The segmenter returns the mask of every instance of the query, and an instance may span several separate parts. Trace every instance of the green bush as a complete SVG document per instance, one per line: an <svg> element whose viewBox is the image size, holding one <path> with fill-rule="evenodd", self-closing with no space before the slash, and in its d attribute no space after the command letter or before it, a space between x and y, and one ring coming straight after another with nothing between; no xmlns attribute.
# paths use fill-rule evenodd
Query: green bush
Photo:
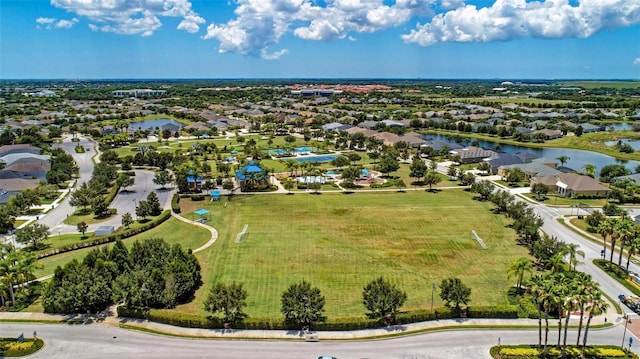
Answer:
<svg viewBox="0 0 640 359"><path fill-rule="evenodd" d="M467 311L467 318L499 318L503 319L518 318L518 307L514 305L504 305L502 306L477 306L469 307Z"/></svg>
<svg viewBox="0 0 640 359"><path fill-rule="evenodd" d="M191 196L191 200L194 201L202 201L204 200L204 196L202 195L193 195L195 196Z"/></svg>
<svg viewBox="0 0 640 359"><path fill-rule="evenodd" d="M529 295L525 295L517 299L520 306L524 311L527 318L532 319L538 319L538 310L534 302L534 299Z"/></svg>
<svg viewBox="0 0 640 359"><path fill-rule="evenodd" d="M109 204L112 202L118 193L119 189L120 191L120 186L116 184L112 186L105 200L106 203Z"/></svg>
<svg viewBox="0 0 640 359"><path fill-rule="evenodd" d="M180 196L176 193L174 193L172 197L171 205L173 213L181 213L180 206L179 207Z"/></svg>

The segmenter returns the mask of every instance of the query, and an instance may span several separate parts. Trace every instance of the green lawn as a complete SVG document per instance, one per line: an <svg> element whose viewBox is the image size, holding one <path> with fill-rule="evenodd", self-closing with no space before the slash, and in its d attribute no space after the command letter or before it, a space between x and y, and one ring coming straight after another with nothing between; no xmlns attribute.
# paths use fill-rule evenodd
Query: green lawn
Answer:
<svg viewBox="0 0 640 359"><path fill-rule="evenodd" d="M157 237L163 238L168 244L180 243L183 247L195 249L207 242L212 237L208 230L186 223L180 221L174 218L171 218L159 226L150 230L132 237L125 239L124 242L127 247L131 246L134 241ZM99 247L93 247L64 253L42 259L39 262L44 266L35 273L36 277L52 274L57 266L61 266L75 258L82 260L90 250ZM106 244L107 247L113 244ZM79 238L80 234L75 237Z"/></svg>
<svg viewBox="0 0 640 359"><path fill-rule="evenodd" d="M235 281L244 283L249 295L247 313L255 318L280 318L280 296L287 286L304 278L320 288L325 296L327 315L331 317L364 315L361 293L366 282L382 275L409 293L404 309L426 308L431 299L431 285L449 276L457 276L472 288L472 305L507 304L508 281L506 271L510 262L526 254L526 249L515 245L515 235L504 216L493 214L491 203L472 200L473 195L464 191L446 190L438 193L429 193L422 191L402 193L311 194L235 196L224 208L224 202L201 202L181 201L182 211L188 218L193 210L204 207L209 209L212 217L210 224L219 230L219 239L210 249L196 254L203 268L204 285L197 291L195 301L178 307L178 311L203 314L202 304L212 283L220 281L227 283ZM473 228L488 245L487 251L479 249L471 234ZM248 235L242 243L235 243L236 237L245 224L249 224ZM436 306L442 305L436 294Z"/></svg>
<svg viewBox="0 0 640 359"><path fill-rule="evenodd" d="M599 199L577 199L569 197L562 196L554 194L547 194L544 200L540 201L534 193L524 193L523 195L536 201L541 202L547 205L570 206L576 206L580 205L589 206L595 209L601 210L603 206L607 203L607 200L603 198Z"/></svg>

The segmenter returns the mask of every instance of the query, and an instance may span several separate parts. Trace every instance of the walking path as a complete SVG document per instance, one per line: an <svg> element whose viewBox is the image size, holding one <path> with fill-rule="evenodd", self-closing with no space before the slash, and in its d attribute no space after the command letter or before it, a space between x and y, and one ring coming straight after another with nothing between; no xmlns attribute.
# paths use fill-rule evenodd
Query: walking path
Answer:
<svg viewBox="0 0 640 359"><path fill-rule="evenodd" d="M172 216L177 219L183 222L198 226L206 229L210 231L212 235L210 240L202 246L192 251L192 253L196 253L204 250L214 244L218 237L218 231L214 228L205 224L187 219L172 211Z"/></svg>
<svg viewBox="0 0 640 359"><path fill-rule="evenodd" d="M113 316L93 315L60 315L40 313L14 312L0 313L0 321L70 322L100 325L120 326L163 334L177 336L208 338L241 339L306 340L344 340L369 339L431 331L485 327L490 328L521 328L525 327L538 328L538 319L447 319L427 321L394 326L348 331L318 331L304 332L300 330L256 330L234 329L207 329L179 327L140 319L120 318ZM623 322L621 317L613 310L608 310L605 316L594 317L590 325L594 326L606 324L617 325ZM570 325L574 326L578 325L579 316L571 316ZM550 325L556 325L558 320L550 320ZM109 312L115 313L115 308L110 308Z"/></svg>

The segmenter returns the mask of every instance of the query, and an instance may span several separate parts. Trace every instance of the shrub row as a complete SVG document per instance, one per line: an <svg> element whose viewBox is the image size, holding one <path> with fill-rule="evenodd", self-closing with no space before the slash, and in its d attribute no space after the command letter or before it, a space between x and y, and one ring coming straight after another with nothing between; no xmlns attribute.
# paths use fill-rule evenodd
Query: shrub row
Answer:
<svg viewBox="0 0 640 359"><path fill-rule="evenodd" d="M105 200L105 201L107 204L111 204L111 203L114 199L118 193L119 189L120 191L120 186L116 184L114 184L111 188Z"/></svg>
<svg viewBox="0 0 640 359"><path fill-rule="evenodd" d="M613 278L633 293L638 296L640 296L640 289L635 285L628 280L628 274L623 270L616 265L611 263L607 261L603 261L599 259L596 259L592 261L595 264L607 273Z"/></svg>
<svg viewBox="0 0 640 359"><path fill-rule="evenodd" d="M130 308L118 306L118 315L123 317L147 319L156 322L183 327L194 328L223 328L224 324L220 319L211 318L165 310L152 309L147 312L143 309ZM365 317L351 317L349 318L334 318L324 322L314 323L310 329L326 331L341 331L365 329L383 327L383 321L376 319L369 319ZM396 317L396 324L400 325L430 320L458 318L460 317L456 309L444 307L445 308L437 308L433 311L427 310L421 310L399 313ZM497 306L496 307L486 306L468 307L468 318L517 318L517 306L513 305ZM283 319L273 320L249 317L243 322L233 327L237 329L259 329L263 330L286 329L299 329L297 326L285 323Z"/></svg>
<svg viewBox="0 0 640 359"><path fill-rule="evenodd" d="M79 249L91 247L116 241L118 239L123 239L128 238L151 229L157 226L170 218L172 212L166 210L156 218L141 226L136 228L126 230L120 233L116 233L105 236L94 238L96 239L73 243L57 248L37 254L38 259L39 259Z"/></svg>
<svg viewBox="0 0 640 359"><path fill-rule="evenodd" d="M532 319L538 319L538 310L536 306L533 301L533 298L529 295L525 295L523 296L518 298L518 302L520 306L523 310L527 318Z"/></svg>
<svg viewBox="0 0 640 359"><path fill-rule="evenodd" d="M495 346L490 349L490 353L494 358L509 359L534 359L542 357L541 350L532 345L509 345L505 346ZM587 346L585 349L585 357L595 359L600 358L604 359L617 358L638 358L637 354L623 350L618 347L610 345L600 345L598 346ZM581 347L571 346L565 347L566 358L580 358L581 351ZM562 358L562 350L550 346L547 350L547 358Z"/></svg>
<svg viewBox="0 0 640 359"><path fill-rule="evenodd" d="M180 196L176 193L174 193L172 197L171 205L173 213L181 213L180 206L179 207Z"/></svg>

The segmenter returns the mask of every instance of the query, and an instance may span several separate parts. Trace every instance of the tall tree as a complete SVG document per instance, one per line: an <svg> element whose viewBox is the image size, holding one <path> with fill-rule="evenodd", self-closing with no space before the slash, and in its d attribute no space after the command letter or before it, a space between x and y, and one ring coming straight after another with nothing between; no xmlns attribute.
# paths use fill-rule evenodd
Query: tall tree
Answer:
<svg viewBox="0 0 640 359"><path fill-rule="evenodd" d="M286 322L298 324L304 331L315 322L327 320L323 315L324 312L325 298L321 293L320 289L316 287L312 287L309 282L302 280L301 282L290 285L283 293L281 297L281 312L284 314Z"/></svg>
<svg viewBox="0 0 640 359"><path fill-rule="evenodd" d="M127 228L134 222L132 216L130 212L128 212L123 214L121 222L123 223L121 224Z"/></svg>
<svg viewBox="0 0 640 359"><path fill-rule="evenodd" d="M399 289L395 285L385 281L383 277L379 277L366 285L363 290L363 303L369 312L368 316L372 318L379 318L383 319L386 325L390 325L394 323L396 314L407 298L407 293Z"/></svg>
<svg viewBox="0 0 640 359"><path fill-rule="evenodd" d="M429 186L429 191L432 191L432 187L437 184L441 182L441 178L438 173L437 173L433 171L428 171L424 178L424 183Z"/></svg>
<svg viewBox="0 0 640 359"><path fill-rule="evenodd" d="M165 189L167 184L171 184L174 180L173 176L166 170L157 171L154 175L153 181L155 184L160 185L162 189Z"/></svg>
<svg viewBox="0 0 640 359"><path fill-rule="evenodd" d="M577 257L580 256L580 257L585 258L585 252L579 249L580 246L576 244L572 243L571 243L567 245L567 252L569 256L569 269L575 271L576 269L577 264L581 264L578 259Z"/></svg>
<svg viewBox="0 0 640 359"><path fill-rule="evenodd" d="M520 292L522 285L525 273L531 271L533 267L532 263L527 257L523 257L516 260L512 261L508 269L507 273L509 278L516 277L517 281L516 286L516 292Z"/></svg>
<svg viewBox="0 0 640 359"><path fill-rule="evenodd" d="M85 236L85 232L86 232L88 228L88 224L86 222L82 221L78 223L77 226L78 231L81 232L83 238Z"/></svg>
<svg viewBox="0 0 640 359"><path fill-rule="evenodd" d="M416 178L416 180L418 180L424 177L428 168L425 162L420 156L416 154L413 157L412 163L410 165L410 172L409 176L412 178Z"/></svg>
<svg viewBox="0 0 640 359"><path fill-rule="evenodd" d="M227 285L220 283L218 283L210 289L208 296L205 302L205 310L213 315L222 314L224 322L234 326L248 316L243 311L243 309L246 305L247 292L243 287L242 283L238 284L234 283Z"/></svg>
<svg viewBox="0 0 640 359"><path fill-rule="evenodd" d="M589 310L587 318L587 322L585 328L585 332L583 338L583 344L581 350L581 357L584 358L585 356L585 351L587 343L587 339L588 333L590 326L591 321L594 316L599 315L605 312L609 305L606 299L604 298L599 290L594 290L591 294L589 301Z"/></svg>
<svg viewBox="0 0 640 359"><path fill-rule="evenodd" d="M561 164L561 166L564 166L566 162L568 162L570 159L570 157L565 155L561 155L556 158Z"/></svg>
<svg viewBox="0 0 640 359"><path fill-rule="evenodd" d="M39 242L48 238L49 234L49 227L43 224L38 223L34 223L20 229L16 231L16 240L20 243L31 244L33 249L37 251Z"/></svg>
<svg viewBox="0 0 640 359"><path fill-rule="evenodd" d="M443 279L440 285L440 295L441 299L445 302L447 306L451 306L452 303L456 309L460 312L460 304L464 304L467 305L470 300L471 292L471 288L467 287L459 278L452 277L454 278L449 278Z"/></svg>

